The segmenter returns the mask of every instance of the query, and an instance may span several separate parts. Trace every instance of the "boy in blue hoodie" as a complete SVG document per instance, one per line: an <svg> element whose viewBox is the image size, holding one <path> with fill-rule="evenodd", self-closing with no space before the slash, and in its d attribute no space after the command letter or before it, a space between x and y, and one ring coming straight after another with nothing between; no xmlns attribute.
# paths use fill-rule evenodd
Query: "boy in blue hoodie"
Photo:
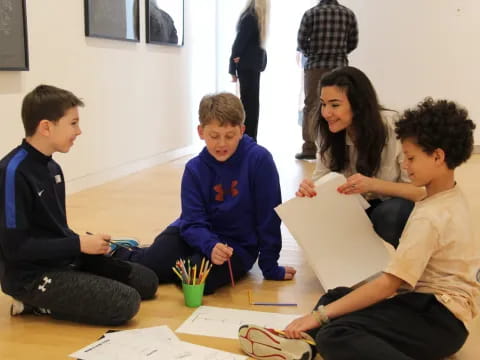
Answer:
<svg viewBox="0 0 480 360"><path fill-rule="evenodd" d="M181 194L182 212L179 218L158 235L152 245L147 248L135 248L130 252L119 247L113 256L140 263L149 267L155 271L161 282L174 282L179 280L171 270L178 258L191 258L191 266L196 264L199 269L203 257L208 258L214 265L206 281L204 294L211 294L218 288L231 282L227 261L230 260L234 279L240 279L251 269L257 258L265 279L274 280L289 280L294 277L296 270L288 266L279 266L277 262L282 245L280 227L281 221L273 209L282 202L278 173L271 154L244 133L245 129L244 123L245 115L240 99L228 92L204 96L200 103L198 133L206 145L200 154L187 163L182 179Z"/></svg>

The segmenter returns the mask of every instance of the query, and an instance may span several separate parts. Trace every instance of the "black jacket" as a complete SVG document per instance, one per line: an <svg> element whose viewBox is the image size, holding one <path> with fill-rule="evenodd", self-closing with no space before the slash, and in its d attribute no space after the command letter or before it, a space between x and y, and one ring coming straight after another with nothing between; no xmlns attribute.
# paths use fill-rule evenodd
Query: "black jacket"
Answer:
<svg viewBox="0 0 480 360"><path fill-rule="evenodd" d="M260 72L265 69L267 62L267 57L266 52L260 45L260 36L257 18L251 11L248 10L241 15L237 29L237 33L236 38L233 44L229 67L229 73L232 75L236 75L237 68L241 70L251 70ZM232 60L237 57L240 57L240 61L237 65Z"/></svg>
<svg viewBox="0 0 480 360"><path fill-rule="evenodd" d="M14 296L25 291L25 286L36 277L49 270L68 268L80 255L80 247L79 236L68 228L65 207L65 189L63 173L59 165L50 157L44 155L24 141L0 161L0 279L3 291L8 294Z"/></svg>

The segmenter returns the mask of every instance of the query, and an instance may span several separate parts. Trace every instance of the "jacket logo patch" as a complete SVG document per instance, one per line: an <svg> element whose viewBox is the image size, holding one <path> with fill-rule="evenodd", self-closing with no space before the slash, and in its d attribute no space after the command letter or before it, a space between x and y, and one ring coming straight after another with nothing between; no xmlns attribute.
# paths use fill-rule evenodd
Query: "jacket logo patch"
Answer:
<svg viewBox="0 0 480 360"><path fill-rule="evenodd" d="M215 199L217 201L224 201L224 197L229 194L233 197L235 197L239 195L239 190L235 187L239 184L237 180L233 180L231 183L230 189L226 191L223 188L222 184L218 184L213 187L214 191L216 192Z"/></svg>
<svg viewBox="0 0 480 360"><path fill-rule="evenodd" d="M45 276L43 279L43 283L38 286L38 290L43 291L41 292L46 292L47 288L47 285L52 283L52 279Z"/></svg>

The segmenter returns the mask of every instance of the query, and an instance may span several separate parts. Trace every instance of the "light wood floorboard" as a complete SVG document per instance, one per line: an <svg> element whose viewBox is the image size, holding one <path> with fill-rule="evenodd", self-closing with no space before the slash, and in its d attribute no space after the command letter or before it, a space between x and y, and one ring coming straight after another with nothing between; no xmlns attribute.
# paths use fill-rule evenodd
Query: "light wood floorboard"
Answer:
<svg viewBox="0 0 480 360"><path fill-rule="evenodd" d="M179 192L181 176L187 157L96 187L68 196L67 204L70 226L78 232L108 232L115 236L134 236L144 244L150 243L161 230L176 218L180 210ZM254 310L301 314L309 311L323 291L306 261L302 251L287 230L283 228L284 242L280 263L296 266L298 272L294 281L286 282L263 281L259 270L256 266L245 280L240 281L235 288L226 287L215 294L204 298L204 305L219 306ZM0 359L66 359L67 355L96 340L107 328L52 320L46 317L25 316L9 317L11 299L0 293ZM183 305L182 293L174 285L161 285L154 300L144 302L134 320L121 328L126 329L165 325L175 330L193 311ZM293 196L299 181L313 170L313 163L293 160L293 152L278 151L275 156L281 177L283 197L287 199ZM470 196L470 200L475 219L479 220L480 212L478 177L480 173L480 155L476 155L467 165L461 167L458 172L458 181ZM237 341L233 340L178 334L183 340L241 354ZM463 360L477 360L480 355L480 325L477 318L474 330L465 346L455 358ZM248 305L247 290L252 288L256 298L266 301L294 301L299 304L298 308L265 307L261 309Z"/></svg>

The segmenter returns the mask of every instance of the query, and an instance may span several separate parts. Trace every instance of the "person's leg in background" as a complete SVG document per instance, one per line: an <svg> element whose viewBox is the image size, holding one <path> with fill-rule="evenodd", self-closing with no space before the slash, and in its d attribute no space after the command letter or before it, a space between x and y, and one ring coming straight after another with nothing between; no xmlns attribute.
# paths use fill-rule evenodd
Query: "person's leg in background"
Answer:
<svg viewBox="0 0 480 360"><path fill-rule="evenodd" d="M245 133L251 137L256 141L257 137L259 114L260 76L260 72L249 70L239 70L237 71L240 85L240 96L245 112L246 117L245 120L245 126L246 128Z"/></svg>
<svg viewBox="0 0 480 360"><path fill-rule="evenodd" d="M379 236L396 248L397 248L402 233L406 223L414 207L414 202L401 198L391 198L383 201L379 200L370 202L372 207L366 210L366 211L373 224L375 230Z"/></svg>
<svg viewBox="0 0 480 360"><path fill-rule="evenodd" d="M312 129L315 122L316 121L315 114L318 108L320 100L318 92L318 88L322 75L328 71L327 69L304 69L304 83L305 99L304 101L305 105L303 111L302 135L303 139L302 152L295 155L296 159L315 159L317 150L315 142L316 140L316 134L313 133Z"/></svg>

